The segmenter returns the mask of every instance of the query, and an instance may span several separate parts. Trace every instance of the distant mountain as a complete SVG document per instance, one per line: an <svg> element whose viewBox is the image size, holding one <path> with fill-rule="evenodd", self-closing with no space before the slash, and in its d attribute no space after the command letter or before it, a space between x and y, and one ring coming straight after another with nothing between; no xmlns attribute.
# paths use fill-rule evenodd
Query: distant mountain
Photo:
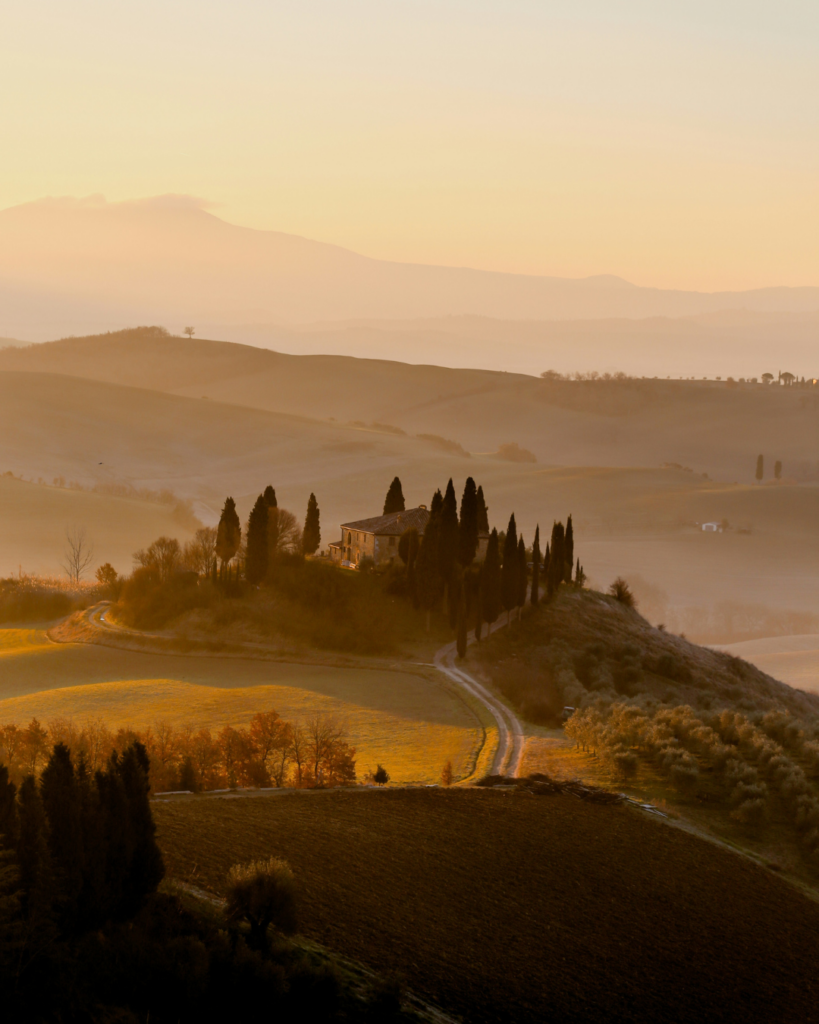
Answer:
<svg viewBox="0 0 819 1024"><path fill-rule="evenodd" d="M702 293L641 288L608 274L577 280L486 272L472 269L399 263L371 259L339 247L283 233L250 229L228 224L186 197L161 198L112 204L102 200L46 199L0 211L0 333L40 340L62 334L116 328L126 323L163 322L177 331L185 324L304 324L318 321L397 320L472 315L508 320L592 320L612 318L684 317L726 310L802 313L819 310L819 288L772 288L741 292Z"/></svg>

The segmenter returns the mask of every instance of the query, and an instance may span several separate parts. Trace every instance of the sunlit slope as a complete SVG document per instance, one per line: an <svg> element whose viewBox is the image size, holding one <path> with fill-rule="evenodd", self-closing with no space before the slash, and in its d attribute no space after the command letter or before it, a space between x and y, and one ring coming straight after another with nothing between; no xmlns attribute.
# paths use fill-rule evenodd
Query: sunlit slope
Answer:
<svg viewBox="0 0 819 1024"><path fill-rule="evenodd" d="M133 552L164 534L185 541L191 536L191 531L176 518L170 506L37 484L0 475L0 575L16 575L20 567L25 573L59 574L66 547L66 530L75 526L84 527L88 541L93 546L93 556L88 575L100 564L108 561L123 573L131 570ZM17 448L17 456L26 449L24 445Z"/></svg>
<svg viewBox="0 0 819 1024"><path fill-rule="evenodd" d="M795 687L819 694L819 634L791 636L779 636L724 645L721 649L750 662L767 673Z"/></svg>
<svg viewBox="0 0 819 1024"><path fill-rule="evenodd" d="M80 724L88 719L102 719L111 727L147 728L159 721L197 728L247 725L254 713L274 709L288 720L304 720L318 712L335 716L344 723L357 750L359 775L383 762L396 781L436 781L445 762L450 759L458 775L469 774L484 737L479 717L455 692L412 672L360 669L208 657L162 656L93 646L50 644L42 632L0 629L0 724L14 722L23 726L34 717L43 722L66 717Z"/></svg>
<svg viewBox="0 0 819 1024"><path fill-rule="evenodd" d="M724 479L751 483L757 454L782 461L787 475L803 462L814 470L817 462L814 439L819 428L819 396L796 389L737 387L651 380L615 384L550 382L518 374L428 366L336 356L291 356L229 343L164 337L140 331L45 344L28 349L0 351L0 369L22 369L68 374L304 416L344 423L353 420L391 424L411 434L434 433L455 439L471 452L494 452L500 443L514 441L534 452L540 461L565 465L654 466L673 461Z"/></svg>

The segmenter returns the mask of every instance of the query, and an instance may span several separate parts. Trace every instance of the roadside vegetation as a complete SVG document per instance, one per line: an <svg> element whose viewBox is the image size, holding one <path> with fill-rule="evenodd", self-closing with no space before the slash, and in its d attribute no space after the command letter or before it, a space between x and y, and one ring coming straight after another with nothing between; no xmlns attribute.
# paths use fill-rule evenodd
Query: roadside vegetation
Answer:
<svg viewBox="0 0 819 1024"><path fill-rule="evenodd" d="M50 621L86 608L98 601L102 595L101 589L94 583L57 578L24 575L0 580L0 623L19 624Z"/></svg>

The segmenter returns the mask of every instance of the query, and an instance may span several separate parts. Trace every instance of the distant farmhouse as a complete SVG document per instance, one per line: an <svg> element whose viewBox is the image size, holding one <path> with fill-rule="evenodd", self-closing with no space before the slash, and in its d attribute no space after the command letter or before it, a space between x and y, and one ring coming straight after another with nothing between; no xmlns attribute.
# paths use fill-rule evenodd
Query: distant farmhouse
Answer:
<svg viewBox="0 0 819 1024"><path fill-rule="evenodd" d="M335 563L352 568L358 567L363 559L370 559L376 567L385 567L393 563L398 557L398 547L401 536L409 529L416 529L422 538L431 515L425 505L415 508L362 520L342 524L340 542L328 544L330 556ZM480 534L476 557L480 562L485 556L489 534Z"/></svg>

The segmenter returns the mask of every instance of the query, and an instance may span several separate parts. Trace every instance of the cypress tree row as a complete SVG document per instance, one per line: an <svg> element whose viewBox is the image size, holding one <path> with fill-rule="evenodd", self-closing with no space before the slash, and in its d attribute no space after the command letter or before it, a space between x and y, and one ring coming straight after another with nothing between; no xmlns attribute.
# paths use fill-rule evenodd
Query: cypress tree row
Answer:
<svg viewBox="0 0 819 1024"><path fill-rule="evenodd" d="M553 525L550 547L548 586L548 591L550 598L559 587L564 578L564 528L562 523L556 521Z"/></svg>
<svg viewBox="0 0 819 1024"><path fill-rule="evenodd" d="M266 576L268 569L268 546L269 510L263 494L257 498L250 515L247 523L246 544L245 575L249 584L258 585Z"/></svg>
<svg viewBox="0 0 819 1024"><path fill-rule="evenodd" d="M572 583L572 572L574 564L574 543L572 517L570 513L567 519L564 541L564 563L565 567L564 578L565 583Z"/></svg>
<svg viewBox="0 0 819 1024"><path fill-rule="evenodd" d="M308 503L303 533L302 546L304 554L309 555L314 554L319 547L321 538L320 529L320 511L314 493L311 492Z"/></svg>
<svg viewBox="0 0 819 1024"><path fill-rule="evenodd" d="M519 618L524 605L525 607L528 585L528 570L525 541L521 535L518 544L518 586L517 603Z"/></svg>
<svg viewBox="0 0 819 1024"><path fill-rule="evenodd" d="M499 547L497 530L493 529L489 538L486 556L481 571L481 581L480 585L481 597L482 620L491 626L498 618L501 608L501 571Z"/></svg>
<svg viewBox="0 0 819 1024"><path fill-rule="evenodd" d="M477 489L473 478L468 476L463 492L460 509L459 536L459 559L462 566L469 567L477 554L479 529L478 520L478 504Z"/></svg>
<svg viewBox="0 0 819 1024"><path fill-rule="evenodd" d="M519 569L518 564L518 548L517 531L514 513L511 514L507 530L504 545L501 581L501 596L503 606L510 618L511 610L517 606Z"/></svg>
<svg viewBox="0 0 819 1024"><path fill-rule="evenodd" d="M485 502L483 489L480 485L477 490L476 498L477 510L477 521L479 534L487 534L491 531L489 530L488 509Z"/></svg>
<svg viewBox="0 0 819 1024"><path fill-rule="evenodd" d="M383 510L383 515L405 511L405 501L399 476L395 476L389 487L385 500Z"/></svg>
<svg viewBox="0 0 819 1024"><path fill-rule="evenodd" d="M440 491L436 491L432 501L430 516L415 563L415 584L418 603L426 610L426 627L429 632L431 610L441 598L443 586L440 570L440 555L441 517L443 501Z"/></svg>
<svg viewBox="0 0 819 1024"><path fill-rule="evenodd" d="M440 572L447 595L451 589L455 567L458 561L459 551L459 530L457 501L452 478L449 479L443 499L440 520L439 551L439 560Z"/></svg>
<svg viewBox="0 0 819 1024"><path fill-rule="evenodd" d="M235 556L239 549L241 541L241 527L234 500L229 496L225 502L220 518L217 530L216 553L222 564L223 573L226 566Z"/></svg>
<svg viewBox="0 0 819 1024"><path fill-rule="evenodd" d="M539 530L539 525L537 525L533 546L533 558L532 579L530 600L533 607L537 607L539 603L539 587L540 565L541 560Z"/></svg>

